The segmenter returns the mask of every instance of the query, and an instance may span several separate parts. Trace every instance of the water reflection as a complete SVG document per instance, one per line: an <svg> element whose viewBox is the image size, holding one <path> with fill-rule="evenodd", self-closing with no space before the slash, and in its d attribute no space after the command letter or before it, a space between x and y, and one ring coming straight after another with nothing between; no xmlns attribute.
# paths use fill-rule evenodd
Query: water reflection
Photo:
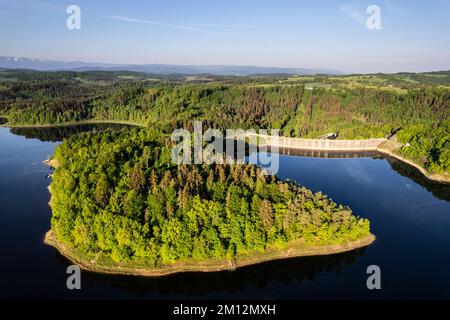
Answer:
<svg viewBox="0 0 450 320"><path fill-rule="evenodd" d="M298 156L308 158L327 158L331 159L348 158L359 158L386 159L394 171L410 179L419 184L438 198L443 200L450 201L450 184L438 183L430 180L425 177L415 168L403 163L397 159L387 156L383 156L379 153L375 151L351 151L347 152L329 151L305 150L297 149L279 148L277 152L282 155ZM45 127L23 127L11 128L10 131L13 135L23 136L29 139L38 139L44 142L61 142L65 138L85 132L100 132L108 129L115 130L134 127L126 124L99 123L97 124L92 124ZM358 168L352 163L350 168L343 167L344 170L348 169L348 173L354 176L358 174ZM245 154L247 155L250 147L246 144ZM2 120L7 121L5 118L0 118L0 125ZM233 151L237 150L236 145ZM227 148L224 144L224 150ZM269 153L271 148L268 148ZM361 179L365 178L361 176Z"/></svg>
<svg viewBox="0 0 450 320"><path fill-rule="evenodd" d="M50 228L51 211L48 205L49 194L46 188L50 182L44 175L50 170L40 162L55 150L56 143L40 143L39 139L47 141L59 141L65 136L88 130L103 130L102 125L93 127L87 126L29 129L13 129L14 135L6 128L0 128L0 199L2 206L0 217L0 255L9 258L0 265L0 284L0 298L121 298L199 298L222 299L261 298L310 299L329 298L386 299L449 298L450 278L448 274L450 263L450 245L449 186L430 182L414 169L387 157L388 162L377 156L357 159L313 159L308 153L302 157L280 156L280 177L293 180L315 191L323 191L337 202L348 205L357 213L370 220L377 241L368 248L338 255L282 260L244 268L231 272L178 274L160 278L148 278L104 275L86 272L82 274L82 290L75 292L66 289L68 261L59 255L55 249L42 243L43 236ZM373 292L366 289L366 267L375 263L382 268L383 290ZM359 172L357 176L349 171L353 167ZM369 177L373 183L367 184Z"/></svg>
<svg viewBox="0 0 450 320"><path fill-rule="evenodd" d="M425 177L420 171L415 168L404 163L392 157L386 156L385 158L388 162L393 170L401 175L410 179L420 185L428 191L432 193L436 198L450 202L450 184L446 183L441 183L430 180Z"/></svg>
<svg viewBox="0 0 450 320"><path fill-rule="evenodd" d="M450 184L434 181L427 178L418 170L410 165L406 164L395 158L381 154L376 151L352 151L348 152L328 151L306 150L297 149L279 148L280 149L276 152L282 155L295 156L306 158L319 158L336 159L345 158L349 159L356 158L371 158L375 160L382 160L386 159L390 165L392 169L401 175L410 179L420 185L433 194L436 198L450 202ZM343 163L340 167L344 170L357 181L363 183L370 184L372 179L362 168L360 163L351 163L347 164Z"/></svg>
<svg viewBox="0 0 450 320"><path fill-rule="evenodd" d="M311 150L297 149L283 148L279 148L278 153L283 155L298 156L312 158L331 158L329 159L338 158L365 158L369 157L376 158L381 158L380 154L376 151L333 151ZM270 151L270 148L267 149Z"/></svg>
<svg viewBox="0 0 450 320"><path fill-rule="evenodd" d="M181 273L160 277L148 277L107 275L84 271L82 276L87 280L121 289L131 293L142 295L153 293L168 295L174 295L197 296L219 291L229 293L236 293L250 287L255 287L261 290L266 288L275 281L284 284L298 285L306 281L314 282L318 274L326 272L338 274L347 267L353 265L359 256L364 255L365 247L348 252L324 256L304 257L273 261L241 268L231 272L226 271L207 273ZM71 264L65 257L58 254L58 259L67 266Z"/></svg>
<svg viewBox="0 0 450 320"><path fill-rule="evenodd" d="M108 129L115 130L120 130L124 128L128 128L133 126L121 124L102 123L97 124L89 124L81 125L65 126L43 127L38 127L34 128L30 127L23 127L11 128L10 132L15 135L27 137L25 138L30 139L38 139L44 142L59 142L68 137L79 134L85 132L99 132L104 131Z"/></svg>

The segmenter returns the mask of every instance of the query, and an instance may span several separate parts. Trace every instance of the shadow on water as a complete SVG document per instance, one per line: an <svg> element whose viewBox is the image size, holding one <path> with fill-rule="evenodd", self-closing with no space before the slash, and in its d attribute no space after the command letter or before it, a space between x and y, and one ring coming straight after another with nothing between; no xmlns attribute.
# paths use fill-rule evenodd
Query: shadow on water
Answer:
<svg viewBox="0 0 450 320"><path fill-rule="evenodd" d="M238 293L250 287L255 287L261 290L267 287L274 281L286 284L300 284L307 281L312 283L319 273L327 272L338 274L344 269L354 264L358 257L363 255L366 248L361 248L348 252L324 256L304 257L273 261L245 267L232 271L226 271L202 273L181 273L159 277L126 276L118 275L107 275L93 272L83 271L83 280L109 286L135 294L142 295L154 293L168 295L182 295L191 296L206 295L212 292ZM72 264L65 257L57 253L59 260L66 265Z"/></svg>
<svg viewBox="0 0 450 320"><path fill-rule="evenodd" d="M74 135L80 134L84 132L99 132L104 131L108 129L115 130L120 130L124 128L129 128L134 127L129 125L121 124L100 123L98 124L94 124L76 125L66 126L44 127L38 127L34 128L30 127L23 127L11 128L11 133L15 135L22 136L28 139L38 139L44 142L60 142L64 139Z"/></svg>
<svg viewBox="0 0 450 320"><path fill-rule="evenodd" d="M446 183L441 183L429 180L417 169L402 162L392 157L386 156L385 158L388 162L393 170L403 176L408 178L412 180L416 183L420 185L428 191L432 193L436 198L450 202L450 184Z"/></svg>

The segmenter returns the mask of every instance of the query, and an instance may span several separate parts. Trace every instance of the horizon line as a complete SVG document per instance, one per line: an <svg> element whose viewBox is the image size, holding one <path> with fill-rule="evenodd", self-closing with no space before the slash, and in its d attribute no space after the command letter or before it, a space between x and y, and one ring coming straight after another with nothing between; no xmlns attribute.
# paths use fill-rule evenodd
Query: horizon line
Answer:
<svg viewBox="0 0 450 320"><path fill-rule="evenodd" d="M340 75L356 75L361 74L365 75L378 74L388 74L411 73L420 74L420 73L443 72L450 71L450 69L433 69L425 71L403 71L381 72L349 72L327 67L309 67L287 66L262 65L238 64L194 64L172 63L161 63L157 62L141 63L126 63L104 62L94 61L78 60L74 59L70 60L65 60L40 58L21 56L14 56L0 55L0 58L12 59L16 61L19 59L25 59L38 62L78 63L82 63L96 65L107 65L113 67L144 66L154 65L155 66L172 66L195 67L234 67L243 68L247 67L260 68L283 69L301 69L315 71L313 70L323 71L324 73L317 72L311 75L329 74ZM17 70L32 70L40 72L45 71L49 72L54 71L77 71L69 68L65 69L39 70L35 69L1 67L2 69ZM92 66L93 68L98 67L101 69L94 69L88 71L120 71L118 70L101 70L102 66ZM123 71L150 73L148 72L142 71L120 70ZM294 73L279 72L283 74L296 74ZM166 74L177 74L175 73L163 73ZM272 74L270 73L258 73L261 74Z"/></svg>

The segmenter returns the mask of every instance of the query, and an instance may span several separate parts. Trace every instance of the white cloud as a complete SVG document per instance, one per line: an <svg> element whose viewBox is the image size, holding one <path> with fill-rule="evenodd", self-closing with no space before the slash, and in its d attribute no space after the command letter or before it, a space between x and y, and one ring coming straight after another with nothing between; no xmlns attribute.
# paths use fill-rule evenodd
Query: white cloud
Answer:
<svg viewBox="0 0 450 320"><path fill-rule="evenodd" d="M358 183L362 184L363 185L372 185L374 182L373 178L361 164L359 161L352 161L348 160L341 163L341 165L346 173Z"/></svg>
<svg viewBox="0 0 450 320"><path fill-rule="evenodd" d="M358 3L344 3L339 5L339 7L340 11L344 13L350 17L353 20L362 26L365 26L366 24L367 17L365 13L365 9Z"/></svg>
<svg viewBox="0 0 450 320"><path fill-rule="evenodd" d="M258 30L265 31L263 30L278 31L283 31L287 30L282 28L276 27L259 26L245 25L238 25L218 24L209 24L199 23L197 24L191 24L189 25L198 26L203 26L220 28L237 29L249 29Z"/></svg>
<svg viewBox="0 0 450 320"><path fill-rule="evenodd" d="M182 30L201 33L207 34L220 35L224 35L224 34L212 31L201 29L195 28L188 26L163 23L149 20L138 19L130 17L124 16L106 16L106 19L107 18L120 21L136 23L153 25Z"/></svg>

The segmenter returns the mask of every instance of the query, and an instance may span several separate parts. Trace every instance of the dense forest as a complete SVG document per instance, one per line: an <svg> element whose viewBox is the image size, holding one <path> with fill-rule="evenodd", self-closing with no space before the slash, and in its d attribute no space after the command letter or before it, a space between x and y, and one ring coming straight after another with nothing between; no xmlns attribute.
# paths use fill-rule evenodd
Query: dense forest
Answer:
<svg viewBox="0 0 450 320"><path fill-rule="evenodd" d="M448 174L450 170L450 72L419 74L332 76L292 76L282 75L243 77L185 76L162 76L125 72L41 72L0 70L0 117L6 117L9 126L40 125L103 121L135 123L146 128L74 135L67 131L65 142L55 149L56 166L51 187L52 230L58 241L86 257L114 263L142 263L150 267L159 267L185 261L232 260L239 256L263 253L272 248L285 248L296 242L314 246L340 244L370 236L370 222L354 215L350 209L292 182L265 175L262 169L250 164L234 165L177 165L172 162L169 135L174 129L184 128L192 130L194 120L203 120L203 128L278 128L284 136L317 138L332 132L342 139L390 137L401 145L397 152L421 165L431 172ZM27 134L34 136L33 128Z"/></svg>
<svg viewBox="0 0 450 320"><path fill-rule="evenodd" d="M281 181L274 176L265 175L260 168L250 164L234 165L174 165L170 158L170 142L166 137L152 129L130 129L119 132L87 133L70 137L61 145L56 148L55 155L58 164L51 187L52 227L59 241L89 256L100 256L115 262L145 261L146 265L153 266L169 265L177 261L217 259L229 259L254 252L262 252L269 247L283 248L293 240L300 240L304 243L314 245L336 244L363 238L370 234L369 221L352 215L351 209L336 204L320 193L315 193L294 183Z"/></svg>
<svg viewBox="0 0 450 320"><path fill-rule="evenodd" d="M447 120L439 124L435 123L421 123L409 126L404 128L398 132L398 140L403 145L395 152L418 164L424 168L429 172L439 174L443 174L448 177L450 173L450 120Z"/></svg>
<svg viewBox="0 0 450 320"><path fill-rule="evenodd" d="M57 124L87 120L125 121L151 127L167 133L179 128L192 129L193 120L204 120L204 127L227 128L279 128L284 136L316 138L335 131L340 139L379 138L398 134L399 141L408 146L399 151L405 156L418 162L431 172L448 172L450 167L450 134L448 129L450 125L450 72L441 72L417 74L334 76L304 76L206 77L159 76L128 72L49 72L1 71L0 76L0 115L8 116L9 125L48 124Z"/></svg>
<svg viewBox="0 0 450 320"><path fill-rule="evenodd" d="M54 124L92 119L115 120L125 120L159 127L170 131L181 126L187 126L195 119L201 119L213 126L222 128L241 127L271 127L281 129L285 135L313 137L331 131L340 131L342 138L384 136L394 129L418 123L441 123L449 117L450 80L439 73L441 85L417 82L411 85L416 78L435 79L424 75L411 75L409 81L399 82L405 75L390 78L386 75L345 77L251 78L212 79L198 83L177 78L152 79L137 73L113 72L65 72L55 73L24 72L7 74L17 76L7 81L0 81L0 114L8 115L11 124Z"/></svg>

